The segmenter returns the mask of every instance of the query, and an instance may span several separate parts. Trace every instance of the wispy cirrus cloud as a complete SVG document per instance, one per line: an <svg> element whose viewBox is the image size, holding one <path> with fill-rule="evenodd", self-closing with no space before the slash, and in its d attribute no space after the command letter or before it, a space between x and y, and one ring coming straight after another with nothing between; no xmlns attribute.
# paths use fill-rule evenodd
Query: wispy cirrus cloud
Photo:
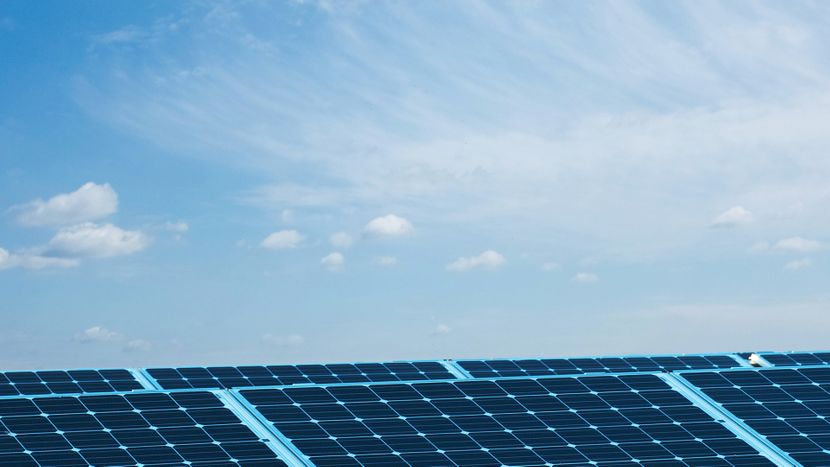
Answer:
<svg viewBox="0 0 830 467"><path fill-rule="evenodd" d="M316 5L223 5L191 10L172 40L161 34L145 51L149 64L133 70L89 69L77 89L77 99L86 110L111 124L171 149L197 153L211 161L248 168L274 179L244 194L247 200L272 208L373 209L402 208L448 230L460 220L487 227L491 221L510 222L523 237L566 224L574 239L598 238L621 250L661 250L692 246L705 234L702 225L734 226L798 202L805 206L799 224L828 227L817 214L830 198L823 180L830 174L830 165L822 155L830 139L822 122L830 120L830 62L819 52L830 33L817 26L830 12L816 5L797 12L772 4L742 3L740 8L720 4L676 2L659 11L642 4L617 4L594 9L589 3L567 5L499 3L456 5L387 4L323 9ZM246 18L278 16L297 37L313 33L322 48L252 27ZM713 221L705 213L726 198L757 207L750 213L734 208ZM234 74L226 70L227 56L234 56ZM455 17L452 27L433 18ZM306 15L316 15L313 23L295 21ZM642 229L659 221L664 229ZM779 167L800 167L792 174ZM537 215L555 211L555 219ZM607 225L617 226L609 236Z"/></svg>

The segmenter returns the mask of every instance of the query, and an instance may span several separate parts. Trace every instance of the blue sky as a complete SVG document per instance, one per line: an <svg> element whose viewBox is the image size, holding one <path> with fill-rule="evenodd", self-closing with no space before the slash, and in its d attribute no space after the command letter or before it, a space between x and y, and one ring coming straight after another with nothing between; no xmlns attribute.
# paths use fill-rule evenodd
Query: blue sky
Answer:
<svg viewBox="0 0 830 467"><path fill-rule="evenodd" d="M5 368L336 361L455 357L570 355L827 348L830 223L830 63L826 51L830 5L814 2L131 2L5 2L0 5L0 367Z"/></svg>

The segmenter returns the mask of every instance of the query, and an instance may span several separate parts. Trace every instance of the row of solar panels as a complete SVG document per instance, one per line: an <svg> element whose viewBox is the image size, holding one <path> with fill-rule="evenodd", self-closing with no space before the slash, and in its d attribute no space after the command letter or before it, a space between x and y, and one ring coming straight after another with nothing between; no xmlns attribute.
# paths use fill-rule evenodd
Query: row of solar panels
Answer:
<svg viewBox="0 0 830 467"><path fill-rule="evenodd" d="M51 371L13 371L0 373L0 396L21 395L117 392L145 389L223 389L258 386L433 380L443 380L463 378L477 378L641 372L668 372L695 369L724 369L750 365L749 354L607 357L590 358L462 360L340 364L151 368L143 370L120 369ZM778 366L823 365L830 364L830 352L817 352L781 353L763 352L754 355L760 356L762 364Z"/></svg>
<svg viewBox="0 0 830 467"><path fill-rule="evenodd" d="M119 394L0 396L0 466L128 465L425 465L667 465L830 465L830 366L804 366L800 368L751 368L740 358L728 356L683 356L658 364L665 357L625 357L618 359L567 359L574 367L564 367L561 360L482 361L331 365L157 369L144 371L115 370L6 373L7 385L72 384L103 392L106 383ZM138 390L121 384L128 381L140 387L160 386L165 379L179 383L211 379L222 388L241 379L247 382L232 390ZM761 354L760 364L830 364L830 354L769 354ZM336 377L334 381L279 387L249 388L261 378L310 378L319 376ZM483 371L524 372L522 376L468 379ZM574 368L591 374L574 376L554 375ZM614 370L619 360L628 361L632 369ZM341 381L351 375L369 378L355 382ZM659 365L642 373L635 365ZM603 362L601 371L587 361ZM404 382L402 378L414 373L421 375ZM545 369L541 376L526 376Z"/></svg>

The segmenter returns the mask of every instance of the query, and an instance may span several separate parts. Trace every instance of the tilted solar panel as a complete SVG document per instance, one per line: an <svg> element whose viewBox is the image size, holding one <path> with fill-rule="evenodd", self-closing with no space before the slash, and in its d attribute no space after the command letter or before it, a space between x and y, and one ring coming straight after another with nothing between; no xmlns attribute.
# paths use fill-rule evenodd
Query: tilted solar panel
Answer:
<svg viewBox="0 0 830 467"><path fill-rule="evenodd" d="M442 382L349 384L235 390L258 411L260 417L280 431L299 456L318 466L393 465L437 466L452 465L492 466L585 465L592 461L604 466L644 464L658 466L759 466L775 464L656 375L634 374L630 375L463 380Z"/></svg>
<svg viewBox="0 0 830 467"><path fill-rule="evenodd" d="M0 373L0 396L55 394L72 394L139 390L144 388L131 372L125 369L100 369L98 370L70 370L12 371Z"/></svg>
<svg viewBox="0 0 830 467"><path fill-rule="evenodd" d="M146 371L164 389L201 388L228 388L301 384L355 383L364 382L428 380L443 380L456 378L438 361L413 361L407 362L288 365L219 367L150 368Z"/></svg>
<svg viewBox="0 0 830 467"><path fill-rule="evenodd" d="M830 415L830 367L805 367L786 369L767 368L750 371L693 372L679 374L714 401L797 461L807 466L830 465L830 423L827 419Z"/></svg>
<svg viewBox="0 0 830 467"><path fill-rule="evenodd" d="M830 352L792 352L784 353L770 352L768 353L765 352L758 354L768 362L776 366L792 366L815 365L830 365Z"/></svg>
<svg viewBox="0 0 830 467"><path fill-rule="evenodd" d="M473 377L480 378L555 375L583 374L592 373L661 372L695 369L710 369L738 367L742 365L734 358L728 355L681 355L679 356L648 356L626 357L533 359L507 360L498 359L490 360L461 360L456 362Z"/></svg>
<svg viewBox="0 0 830 467"><path fill-rule="evenodd" d="M0 398L0 466L77 466L184 465L209 465L282 466L287 465L213 393L205 391L176 393L144 392L110 395L12 397Z"/></svg>

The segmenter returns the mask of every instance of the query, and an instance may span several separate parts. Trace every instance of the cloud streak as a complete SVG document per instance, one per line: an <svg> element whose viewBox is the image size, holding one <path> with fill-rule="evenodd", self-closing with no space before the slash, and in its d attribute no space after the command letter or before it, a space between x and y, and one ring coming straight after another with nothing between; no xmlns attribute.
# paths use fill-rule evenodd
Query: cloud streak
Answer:
<svg viewBox="0 0 830 467"><path fill-rule="evenodd" d="M457 5L388 4L319 10L313 5L298 5L276 12L266 3L191 10L186 29L173 38L158 37L146 47L151 66L133 70L90 69L77 89L77 99L93 116L168 148L252 170L273 181L251 189L244 198L263 206L325 209L399 209L446 229L463 222L485 227L494 220L513 227L506 237L566 226L574 238L600 238L619 250L666 250L696 243L707 234L698 227L739 225L798 202L805 207L801 223L828 225L817 215L830 198L825 181L830 175L830 166L823 154L830 141L824 122L830 120L830 64L819 51L830 36L817 19L830 20L828 9L815 6L796 13L773 4L742 3L738 9L715 3L674 3L659 12L636 2L595 8L588 3L558 5L542 4L480 3ZM286 29L316 35L322 48L250 28L245 17L286 17ZM754 212L737 205L714 220L700 218L725 199L738 200ZM288 19L314 13L319 21L299 27ZM227 56L234 56L234 74L226 71ZM434 17L456 17L451 28ZM800 172L787 175L780 167L800 167ZM664 228L641 230L659 221Z"/></svg>

